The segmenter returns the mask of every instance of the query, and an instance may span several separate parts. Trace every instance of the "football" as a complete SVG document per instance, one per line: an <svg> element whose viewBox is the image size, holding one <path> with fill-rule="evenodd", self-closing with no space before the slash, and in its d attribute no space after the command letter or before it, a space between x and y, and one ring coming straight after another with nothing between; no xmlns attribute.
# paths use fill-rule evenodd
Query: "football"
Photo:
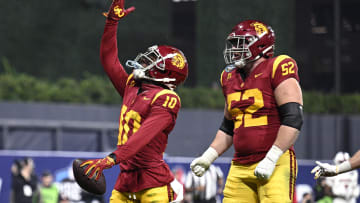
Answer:
<svg viewBox="0 0 360 203"><path fill-rule="evenodd" d="M84 171L86 167L80 167L80 165L86 160L80 159L75 159L73 162L73 171L74 177L76 181L80 187L88 192L95 194L100 195L104 194L106 191L106 182L104 174L101 174L100 178L97 180L88 178L85 174L84 176Z"/></svg>

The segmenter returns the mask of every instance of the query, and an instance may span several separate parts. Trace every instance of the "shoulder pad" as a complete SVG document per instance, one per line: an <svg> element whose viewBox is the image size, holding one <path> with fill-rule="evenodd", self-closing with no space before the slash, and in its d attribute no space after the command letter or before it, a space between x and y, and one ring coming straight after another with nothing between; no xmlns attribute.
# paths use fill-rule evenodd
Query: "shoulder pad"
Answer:
<svg viewBox="0 0 360 203"><path fill-rule="evenodd" d="M273 63L272 76L273 79L275 76L276 71L280 63L287 59L293 60L290 56L286 55L281 55L277 57L276 57Z"/></svg>
<svg viewBox="0 0 360 203"><path fill-rule="evenodd" d="M225 67L224 71L226 72L230 72L236 68L235 65L229 65Z"/></svg>
<svg viewBox="0 0 360 203"><path fill-rule="evenodd" d="M235 69L237 68L233 65L229 65L227 66L226 66L224 70L223 70L221 74L220 79L221 86L223 86L223 77L224 73L225 75L231 72Z"/></svg>
<svg viewBox="0 0 360 203"><path fill-rule="evenodd" d="M162 90L157 93L156 94L151 103L152 104L161 96L167 94L171 94L178 98L179 102L180 100L181 102L180 97L176 94L177 93L171 90L165 89L163 90Z"/></svg>

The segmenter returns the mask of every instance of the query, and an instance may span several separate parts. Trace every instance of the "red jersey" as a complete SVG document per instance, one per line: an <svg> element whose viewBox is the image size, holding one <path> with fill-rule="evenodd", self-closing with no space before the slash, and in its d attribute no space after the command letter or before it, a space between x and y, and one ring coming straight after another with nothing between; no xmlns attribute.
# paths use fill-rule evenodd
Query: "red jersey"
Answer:
<svg viewBox="0 0 360 203"><path fill-rule="evenodd" d="M289 78L294 78L299 81L297 64L293 59L285 55L280 56L265 60L261 63L244 79L241 77L240 69L229 66L224 70L221 76L221 83L224 95L228 106L228 110L234 122L234 128L233 143L235 150L233 161L243 164L249 164L257 162L264 158L276 139L279 128L281 124L274 93L275 88L283 81Z"/></svg>
<svg viewBox="0 0 360 203"><path fill-rule="evenodd" d="M116 38L117 22L111 20L107 20L101 43L101 60L105 70L117 90L123 99L119 121L119 130L117 148L113 153L116 155L116 160L120 165L121 172L115 185L115 189L121 192L137 192L147 188L159 187L169 184L174 178L168 166L163 159L163 154L166 148L168 136L175 124L178 112L181 106L180 99L175 92L153 84L149 84L134 80L132 73L129 77L118 60L117 51L117 43Z"/></svg>

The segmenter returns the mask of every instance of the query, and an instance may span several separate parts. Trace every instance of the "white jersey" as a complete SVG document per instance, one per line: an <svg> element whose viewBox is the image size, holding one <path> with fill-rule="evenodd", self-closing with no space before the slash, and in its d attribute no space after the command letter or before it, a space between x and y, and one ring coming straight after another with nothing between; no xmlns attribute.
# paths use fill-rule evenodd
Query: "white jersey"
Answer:
<svg viewBox="0 0 360 203"><path fill-rule="evenodd" d="M332 191L334 195L333 203L356 203L356 199L359 197L359 192L358 175L358 170L354 170L349 172L337 175L338 176L328 177L325 181L332 187Z"/></svg>

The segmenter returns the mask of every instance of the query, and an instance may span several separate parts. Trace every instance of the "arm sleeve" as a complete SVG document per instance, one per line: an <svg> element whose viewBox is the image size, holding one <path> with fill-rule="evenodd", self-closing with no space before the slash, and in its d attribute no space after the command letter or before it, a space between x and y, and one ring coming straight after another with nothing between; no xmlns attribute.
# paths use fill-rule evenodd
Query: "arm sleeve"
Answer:
<svg viewBox="0 0 360 203"><path fill-rule="evenodd" d="M161 108L154 107L148 118L144 122L136 133L132 135L130 139L123 145L119 147L113 152L116 156L116 162L119 163L123 161L128 159L134 155L139 151L155 137L167 128L174 121L174 117L171 112L165 110Z"/></svg>
<svg viewBox="0 0 360 203"><path fill-rule="evenodd" d="M127 81L128 75L121 64L118 58L117 38L117 28L118 22L113 20L107 19L101 41L100 50L100 58L102 65L104 69L111 81L114 86L120 95L123 97Z"/></svg>

